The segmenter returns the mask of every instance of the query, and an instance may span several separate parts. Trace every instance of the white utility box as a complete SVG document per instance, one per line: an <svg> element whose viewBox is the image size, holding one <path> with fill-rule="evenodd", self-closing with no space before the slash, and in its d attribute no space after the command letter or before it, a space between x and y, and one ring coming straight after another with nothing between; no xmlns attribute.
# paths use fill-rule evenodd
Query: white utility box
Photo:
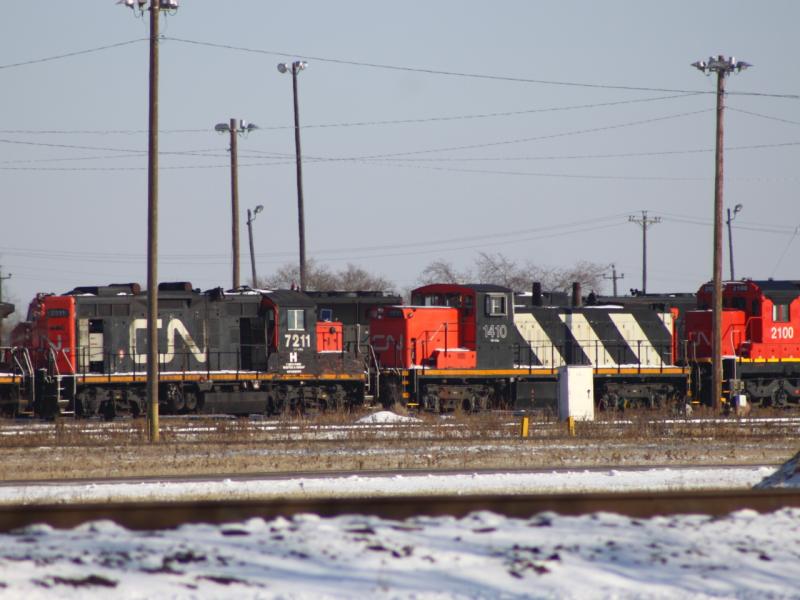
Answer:
<svg viewBox="0 0 800 600"><path fill-rule="evenodd" d="M577 420L594 420L594 399L593 366L563 366L558 368L558 403L560 420L567 420L570 416Z"/></svg>

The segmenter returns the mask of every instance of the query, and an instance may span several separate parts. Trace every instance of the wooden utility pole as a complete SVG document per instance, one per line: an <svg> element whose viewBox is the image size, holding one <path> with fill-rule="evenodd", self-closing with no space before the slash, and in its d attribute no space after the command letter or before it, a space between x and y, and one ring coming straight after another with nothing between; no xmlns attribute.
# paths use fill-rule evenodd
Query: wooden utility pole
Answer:
<svg viewBox="0 0 800 600"><path fill-rule="evenodd" d="M239 131L237 119L231 118L229 128L230 133L231 183L232 221L232 259L233 263L232 274L232 285L233 289L238 289L240 285L239 237L239 210L238 187L238 148L237 139Z"/></svg>
<svg viewBox="0 0 800 600"><path fill-rule="evenodd" d="M723 193L724 105L725 83L726 76L734 71L740 72L752 65L748 63L719 55L717 58L711 57L707 61L697 61L691 65L707 74L713 72L717 74L716 105L716 135L715 166L713 250L712 315L712 378L711 401L712 407L716 410L720 410L722 391L721 322L722 318L722 247Z"/></svg>
<svg viewBox="0 0 800 600"><path fill-rule="evenodd" d="M617 275L617 270L616 272L615 264L611 264L612 271L612 275L610 276L604 274L602 279L611 279L613 283L613 296L618 296L618 292L617 281L623 279L624 279L624 274Z"/></svg>
<svg viewBox="0 0 800 600"><path fill-rule="evenodd" d="M634 215L629 216L629 221L637 224L641 226L643 235L642 242L642 294L645 294L647 290L647 232L648 226L659 223L662 221L661 217L648 218L647 211L642 210L642 218L632 216Z"/></svg>
<svg viewBox="0 0 800 600"><path fill-rule="evenodd" d="M150 0L150 39L148 157L148 196L147 299L147 397L148 407L147 416L149 441L159 442L159 363L158 340L158 287L157 266L158 244L158 122L159 32L160 0Z"/></svg>
<svg viewBox="0 0 800 600"><path fill-rule="evenodd" d="M305 64L295 60L292 65L293 101L295 132L296 160L296 172L298 203L299 252L299 264L300 290L305 292L306 286L306 245L305 238L304 205L302 177L302 160L300 136L298 91L297 84L297 80L298 70L305 68Z"/></svg>
<svg viewBox="0 0 800 600"><path fill-rule="evenodd" d="M11 278L12 274L10 273L4 277L2 274L2 268L0 268L0 306L3 302L3 296L2 289L3 281ZM0 313L0 345L2 344L3 330L3 323L5 316L3 313Z"/></svg>

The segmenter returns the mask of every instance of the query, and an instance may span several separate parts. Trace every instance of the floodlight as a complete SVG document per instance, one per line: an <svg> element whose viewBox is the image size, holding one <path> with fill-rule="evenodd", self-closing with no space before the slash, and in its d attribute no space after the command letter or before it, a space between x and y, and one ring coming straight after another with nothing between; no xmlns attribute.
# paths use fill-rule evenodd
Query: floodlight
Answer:
<svg viewBox="0 0 800 600"><path fill-rule="evenodd" d="M254 214L257 214L261 212L264 208L264 206L262 205L257 205L254 210Z"/></svg>
<svg viewBox="0 0 800 600"><path fill-rule="evenodd" d="M281 73L286 73L288 69L288 65L285 63L279 63L277 66L278 71Z"/></svg>
<svg viewBox="0 0 800 600"><path fill-rule="evenodd" d="M222 133L230 131L229 130L229 125L225 123L219 123L215 125L215 131Z"/></svg>

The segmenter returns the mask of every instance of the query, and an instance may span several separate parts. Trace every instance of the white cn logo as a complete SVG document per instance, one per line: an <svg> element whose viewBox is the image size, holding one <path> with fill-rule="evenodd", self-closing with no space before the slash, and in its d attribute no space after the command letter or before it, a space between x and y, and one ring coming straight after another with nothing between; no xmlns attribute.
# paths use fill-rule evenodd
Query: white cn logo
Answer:
<svg viewBox="0 0 800 600"><path fill-rule="evenodd" d="M198 362L202 363L206 362L206 355L205 350L199 348L195 342L184 324L178 319L170 319L167 325L167 351L159 354L160 361L167 363L171 362L175 356L176 340L176 335L179 335L184 341L187 348ZM138 354L137 347L137 330L147 329L147 319L134 319L131 323L129 332L130 348L129 348L131 356L137 364L147 364L147 354ZM162 324L162 319L157 319L157 328L161 330Z"/></svg>

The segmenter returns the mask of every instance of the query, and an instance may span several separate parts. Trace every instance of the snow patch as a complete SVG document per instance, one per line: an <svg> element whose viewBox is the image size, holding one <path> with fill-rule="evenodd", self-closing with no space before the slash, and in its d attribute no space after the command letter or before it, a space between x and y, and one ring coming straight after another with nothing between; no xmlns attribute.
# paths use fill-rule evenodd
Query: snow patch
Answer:
<svg viewBox="0 0 800 600"><path fill-rule="evenodd" d="M399 415L390 411L380 411L366 416L359 419L356 423L363 424L383 424L420 422L420 419L413 417Z"/></svg>

